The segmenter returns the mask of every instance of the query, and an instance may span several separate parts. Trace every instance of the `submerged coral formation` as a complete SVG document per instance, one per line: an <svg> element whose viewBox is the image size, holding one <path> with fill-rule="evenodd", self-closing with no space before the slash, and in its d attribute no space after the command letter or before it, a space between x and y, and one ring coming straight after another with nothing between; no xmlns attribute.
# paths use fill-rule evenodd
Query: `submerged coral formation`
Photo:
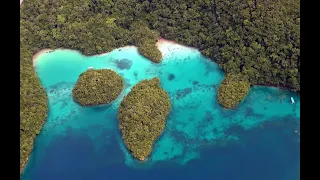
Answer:
<svg viewBox="0 0 320 180"><path fill-rule="evenodd" d="M116 72L106 69L101 69L97 70L88 70L80 75L78 80L75 86L72 91L72 95L75 101L84 106L93 105L106 104L111 102L117 98L123 90L124 86L124 82L123 78L119 76Z"/></svg>
<svg viewBox="0 0 320 180"><path fill-rule="evenodd" d="M221 84L220 85L218 91L218 100L221 105L226 108L233 108L245 97L248 92L250 88L250 84L246 77L236 74L228 74Z"/></svg>
<svg viewBox="0 0 320 180"><path fill-rule="evenodd" d="M146 159L152 151L152 147L154 142L161 134L165 127L166 121L166 117L168 116L171 106L169 96L167 92L160 87L160 82L159 78L154 78L150 80L144 80L140 82L132 88L128 95L124 97L120 105L119 110L118 117L119 123L119 127L122 133L122 137L127 147L134 157L142 161Z"/></svg>
<svg viewBox="0 0 320 180"><path fill-rule="evenodd" d="M112 61L114 62L114 63L117 67L118 68L121 70L130 69L132 65L132 61L128 59L117 59Z"/></svg>

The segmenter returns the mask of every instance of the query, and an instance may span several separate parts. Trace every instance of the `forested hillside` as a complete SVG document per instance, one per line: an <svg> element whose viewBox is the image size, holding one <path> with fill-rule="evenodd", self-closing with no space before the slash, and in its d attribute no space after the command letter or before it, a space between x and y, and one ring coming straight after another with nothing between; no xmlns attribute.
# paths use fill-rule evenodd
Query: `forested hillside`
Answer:
<svg viewBox="0 0 320 180"><path fill-rule="evenodd" d="M77 49L87 55L94 55L127 45L135 45L139 48L139 52L156 62L160 61L160 53L153 45L159 36L179 43L197 48L206 56L216 61L227 74L240 74L247 77L250 84L272 85L283 86L295 91L300 91L300 0L151 0L147 1L139 0L26 0L21 4L20 33L21 52L20 65L21 89L20 93L21 99L20 121L21 145L21 172L32 149L32 143L37 133L39 133L46 116L48 109L46 95L32 67L32 55L44 48L58 48Z"/></svg>

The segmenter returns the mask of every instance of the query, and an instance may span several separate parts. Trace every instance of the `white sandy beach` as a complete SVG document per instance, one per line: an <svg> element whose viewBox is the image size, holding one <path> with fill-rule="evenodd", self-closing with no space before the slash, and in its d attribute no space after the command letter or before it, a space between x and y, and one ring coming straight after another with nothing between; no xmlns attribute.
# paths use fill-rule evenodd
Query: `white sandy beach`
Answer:
<svg viewBox="0 0 320 180"><path fill-rule="evenodd" d="M34 54L32 59L33 61L33 66L35 66L36 62L39 58L42 55L46 53L51 53L49 52L55 51L52 49L43 49L41 50L35 54ZM134 46L124 46L126 47L117 48L116 50L120 51L123 50L131 49L132 48L137 48ZM71 51L75 51L81 54L82 54L82 53L76 50L66 49L65 49L60 48L54 50L61 50ZM101 54L95 55L91 55L94 56L104 56L108 54L109 53L111 52L106 52Z"/></svg>
<svg viewBox="0 0 320 180"><path fill-rule="evenodd" d="M184 48L191 48L176 43L173 41L168 40L161 38L159 38L156 44L157 48L159 49L162 54L163 57L168 54L170 54L174 51L182 51L186 49ZM43 49L41 50L33 56L33 66L35 66L35 63L38 59L38 57L45 53L49 53L50 51L54 51L51 49ZM115 49L116 50L120 51L129 49L137 47L130 45L119 48ZM104 56L108 54L110 52L106 52L104 53L92 56ZM73 50L59 48L56 50L64 50L73 51Z"/></svg>
<svg viewBox="0 0 320 180"><path fill-rule="evenodd" d="M126 46L119 48L113 50L117 50L120 51L129 49L133 48L137 48L134 46L129 45L127 46ZM92 56L104 56L108 54L109 53L111 52L106 52L101 54L95 55Z"/></svg>
<svg viewBox="0 0 320 180"><path fill-rule="evenodd" d="M157 43L156 44L157 48L159 49L162 54L163 57L168 54L172 53L172 51L183 51L186 49L184 48L195 49L190 47L189 47L178 44L176 42L168 40L161 38L159 38Z"/></svg>
<svg viewBox="0 0 320 180"><path fill-rule="evenodd" d="M130 45L126 46L119 48L116 49L120 50L125 50L135 48L137 47Z"/></svg>
<svg viewBox="0 0 320 180"><path fill-rule="evenodd" d="M41 50L37 53L35 55L34 54L32 59L33 61L33 66L35 66L36 61L37 61L39 56L45 53L47 53L53 50L51 49L43 49Z"/></svg>

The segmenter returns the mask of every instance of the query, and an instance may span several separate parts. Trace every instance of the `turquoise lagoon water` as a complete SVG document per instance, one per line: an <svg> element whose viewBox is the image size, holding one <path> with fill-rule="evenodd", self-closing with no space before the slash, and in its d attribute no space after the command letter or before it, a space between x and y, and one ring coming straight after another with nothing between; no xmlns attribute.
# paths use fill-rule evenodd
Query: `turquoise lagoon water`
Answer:
<svg viewBox="0 0 320 180"><path fill-rule="evenodd" d="M254 180L299 179L300 137L300 97L296 94L275 88L255 86L250 91L245 99L234 110L226 110L217 103L217 89L225 75L214 62L204 57L196 50L184 47L179 50L173 50L165 56L162 63L155 64L140 55L135 47L127 47L114 50L108 54L88 57L81 55L78 51L59 50L41 55L36 63L36 71L48 94L50 110L47 120L40 134L37 138L28 164L21 178L32 180L44 180L113 179L117 180L128 179L181 179ZM150 79L156 76L160 78L162 87L169 93L172 106L167 122L165 131L155 144L151 155L146 162L138 162L130 155L122 141L116 118L119 104L121 100L135 84L144 79ZM91 66L97 69L106 68L114 70L120 74L125 80L125 88L121 95L111 104L94 107L81 107L72 100L71 91L80 74ZM294 97L296 104L291 104L290 97Z"/></svg>

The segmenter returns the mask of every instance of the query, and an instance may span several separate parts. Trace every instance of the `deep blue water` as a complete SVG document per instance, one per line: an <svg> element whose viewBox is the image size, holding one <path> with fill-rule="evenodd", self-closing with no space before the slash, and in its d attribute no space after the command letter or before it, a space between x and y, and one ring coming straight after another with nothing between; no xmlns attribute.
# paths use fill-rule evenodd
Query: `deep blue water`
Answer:
<svg viewBox="0 0 320 180"><path fill-rule="evenodd" d="M110 180L137 179L167 180L171 179L232 180L291 180L300 179L300 130L299 126L300 118L300 97L296 94L275 88L259 87L253 87L244 100L235 110L227 110L218 105L216 96L217 88L224 77L223 73L214 62L205 58L196 50L176 45L170 54L166 55L161 64L154 64L137 53L137 48L124 48L115 50L106 55L86 57L74 51L59 50L40 56L36 66L37 73L48 94L50 110L48 118L41 133L37 138L28 164L23 175L23 179L36 180ZM164 133L155 144L150 158L145 162L141 163L132 158L123 144L117 122L117 108L123 96L127 94L132 86L144 79L149 79L156 76L160 78L162 87L169 93L172 107ZM116 101L111 104L97 107L82 107L72 101L71 91L80 73L84 72L89 66L113 69L125 78L126 88ZM294 96L296 104L292 105L289 98Z"/></svg>

